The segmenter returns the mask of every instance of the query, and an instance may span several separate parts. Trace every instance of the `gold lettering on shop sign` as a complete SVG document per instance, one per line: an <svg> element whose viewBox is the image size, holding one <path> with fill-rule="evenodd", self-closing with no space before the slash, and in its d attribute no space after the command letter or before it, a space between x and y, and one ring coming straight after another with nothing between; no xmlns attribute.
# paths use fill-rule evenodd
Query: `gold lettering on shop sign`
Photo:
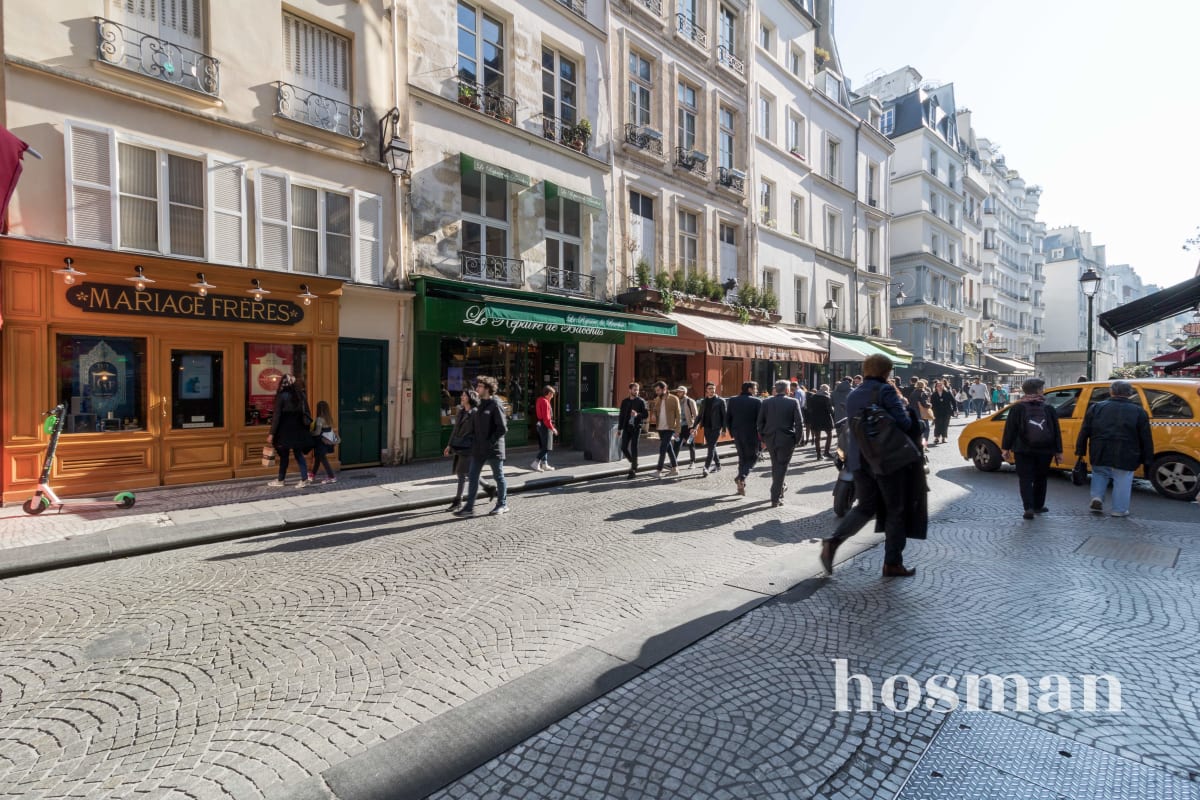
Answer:
<svg viewBox="0 0 1200 800"><path fill-rule="evenodd" d="M211 295L200 297L186 291L148 288L142 291L126 286L85 283L67 288L68 303L88 313L126 314L170 318L186 318L289 326L299 324L304 318L304 311L298 304L285 300L253 300L227 296Z"/></svg>

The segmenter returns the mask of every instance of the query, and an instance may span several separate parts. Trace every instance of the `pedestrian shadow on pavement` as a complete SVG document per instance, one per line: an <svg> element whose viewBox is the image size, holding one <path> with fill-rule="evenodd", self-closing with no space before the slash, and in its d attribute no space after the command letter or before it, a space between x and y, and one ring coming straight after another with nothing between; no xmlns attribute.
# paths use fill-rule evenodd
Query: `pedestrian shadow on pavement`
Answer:
<svg viewBox="0 0 1200 800"><path fill-rule="evenodd" d="M735 531L734 538L738 540L769 547L785 544L797 544L819 537L828 536L834 529L836 520L832 519L832 511L823 511L816 514L792 520L773 518L764 520L747 529Z"/></svg>
<svg viewBox="0 0 1200 800"><path fill-rule="evenodd" d="M653 502L649 504L614 513L606 517L606 521L666 519L686 514L692 521L704 515L700 512L711 510L715 503L735 503L738 497L728 496L725 497L707 497L665 502ZM693 523L688 528L700 527Z"/></svg>

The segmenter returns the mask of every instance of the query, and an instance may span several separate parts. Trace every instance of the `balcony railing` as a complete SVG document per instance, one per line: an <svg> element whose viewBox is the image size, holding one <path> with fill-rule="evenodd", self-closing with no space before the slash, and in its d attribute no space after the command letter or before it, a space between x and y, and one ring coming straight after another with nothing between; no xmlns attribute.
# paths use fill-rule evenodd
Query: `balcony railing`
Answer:
<svg viewBox="0 0 1200 800"><path fill-rule="evenodd" d="M676 153L675 164L688 170L699 176L706 177L708 174L707 164L708 160L708 156L703 153L683 147L676 147Z"/></svg>
<svg viewBox="0 0 1200 800"><path fill-rule="evenodd" d="M705 29L698 25L684 14L677 14L677 29L683 36L689 39L702 48L707 48L707 35Z"/></svg>
<svg viewBox="0 0 1200 800"><path fill-rule="evenodd" d="M306 89L283 82L278 82L276 115L317 128L360 141L363 135L363 109L310 91Z"/></svg>
<svg viewBox="0 0 1200 800"><path fill-rule="evenodd" d="M588 136L577 124L566 122L559 118L543 114L543 134L546 139L553 141L579 152L584 152L587 148Z"/></svg>
<svg viewBox="0 0 1200 800"><path fill-rule="evenodd" d="M585 0L557 0L558 3L580 16L586 19L586 4Z"/></svg>
<svg viewBox="0 0 1200 800"><path fill-rule="evenodd" d="M648 127L627 123L625 127L625 141L637 147L648 150L659 156L663 156L663 143L661 133Z"/></svg>
<svg viewBox="0 0 1200 800"><path fill-rule="evenodd" d="M744 194L745 180L745 173L738 170L735 170L724 167L718 168L718 184L740 194Z"/></svg>
<svg viewBox="0 0 1200 800"><path fill-rule="evenodd" d="M651 13L657 16L662 16L662 4L661 0L634 0L635 3L640 5Z"/></svg>
<svg viewBox="0 0 1200 800"><path fill-rule="evenodd" d="M97 61L211 97L219 97L219 61L205 54L173 43L168 40L140 32L128 26L100 17L94 17L97 28Z"/></svg>
<svg viewBox="0 0 1200 800"><path fill-rule="evenodd" d="M489 88L459 76L458 81L458 104L492 117L506 124L514 124L516 105L515 99Z"/></svg>
<svg viewBox="0 0 1200 800"><path fill-rule="evenodd" d="M548 268L546 274L546 282L547 290L590 297L594 297L594 276L563 269L552 269Z"/></svg>
<svg viewBox="0 0 1200 800"><path fill-rule="evenodd" d="M460 251L460 277L472 280L514 286L524 285L524 260L465 251Z"/></svg>
<svg viewBox="0 0 1200 800"><path fill-rule="evenodd" d="M734 54L730 48L724 44L720 44L717 49L717 61L740 75L744 75L745 69L744 62Z"/></svg>
<svg viewBox="0 0 1200 800"><path fill-rule="evenodd" d="M807 313L798 311L795 314L795 324L800 325L807 325Z"/></svg>

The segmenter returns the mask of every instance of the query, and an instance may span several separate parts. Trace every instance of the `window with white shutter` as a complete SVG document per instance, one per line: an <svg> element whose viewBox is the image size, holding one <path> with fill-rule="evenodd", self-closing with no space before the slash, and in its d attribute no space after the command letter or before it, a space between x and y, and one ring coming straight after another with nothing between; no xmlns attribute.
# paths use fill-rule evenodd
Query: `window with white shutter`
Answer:
<svg viewBox="0 0 1200 800"><path fill-rule="evenodd" d="M358 192L341 192L305 184L284 174L264 170L258 172L258 267L348 279L366 283L380 283L380 239L382 202L379 196Z"/></svg>
<svg viewBox="0 0 1200 800"><path fill-rule="evenodd" d="M382 253L381 233L382 227L382 200L381 196L355 191L354 198L356 206L355 223L355 255L354 274L355 280L361 283L378 284L382 279L381 257Z"/></svg>
<svg viewBox="0 0 1200 800"><path fill-rule="evenodd" d="M213 262L240 265L246 265L246 243L245 176L242 165L225 163L210 158L208 165L208 192L210 199L208 231L209 239L208 251Z"/></svg>
<svg viewBox="0 0 1200 800"><path fill-rule="evenodd" d="M139 31L197 51L204 52L204 20L205 0L113 0L113 15L119 21Z"/></svg>
<svg viewBox="0 0 1200 800"><path fill-rule="evenodd" d="M70 123L66 126L67 172L68 176L67 237L71 243L111 248L114 241L113 223L115 218L113 183L113 170L115 158L110 132Z"/></svg>
<svg viewBox="0 0 1200 800"><path fill-rule="evenodd" d="M290 253L291 223L289 179L286 175L267 171L258 171L257 194L258 207L257 222L258 266L265 269L288 270L290 266Z"/></svg>
<svg viewBox="0 0 1200 800"><path fill-rule="evenodd" d="M318 94L350 104L350 40L346 37L293 14L283 13L284 81Z"/></svg>

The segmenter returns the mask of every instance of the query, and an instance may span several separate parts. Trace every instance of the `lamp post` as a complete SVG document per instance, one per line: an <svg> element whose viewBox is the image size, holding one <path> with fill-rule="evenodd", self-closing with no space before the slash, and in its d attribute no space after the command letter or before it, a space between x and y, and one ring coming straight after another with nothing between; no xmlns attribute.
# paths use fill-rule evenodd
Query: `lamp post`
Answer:
<svg viewBox="0 0 1200 800"><path fill-rule="evenodd" d="M978 338L975 340L975 344L977 359L977 365L982 373L983 365L983 349L984 343L982 338Z"/></svg>
<svg viewBox="0 0 1200 800"><path fill-rule="evenodd" d="M825 383L832 383L832 325L834 320L837 316L839 309L838 304L831 298L824 304L823 309L824 314L827 320L827 345L829 353L826 365L826 370Z"/></svg>
<svg viewBox="0 0 1200 800"><path fill-rule="evenodd" d="M1087 361L1086 376L1088 381L1092 381L1094 377L1093 328L1094 323L1093 316L1093 307L1094 297L1102 280L1101 276L1090 267L1079 277L1079 282L1087 300Z"/></svg>
<svg viewBox="0 0 1200 800"><path fill-rule="evenodd" d="M1135 365L1140 363L1140 342L1142 335L1140 329L1135 329L1131 334L1135 347Z"/></svg>

